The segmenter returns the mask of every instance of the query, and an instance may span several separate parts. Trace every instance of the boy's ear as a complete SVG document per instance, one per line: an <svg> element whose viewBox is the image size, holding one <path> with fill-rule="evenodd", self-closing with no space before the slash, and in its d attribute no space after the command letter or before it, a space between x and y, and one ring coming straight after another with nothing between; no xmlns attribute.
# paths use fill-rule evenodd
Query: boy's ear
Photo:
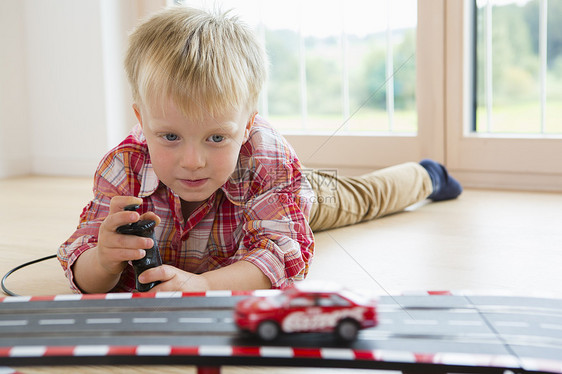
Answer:
<svg viewBox="0 0 562 374"><path fill-rule="evenodd" d="M244 143L248 140L250 133L251 128L254 122L257 112L256 112L254 113L253 113L248 122L245 129L243 143Z"/></svg>
<svg viewBox="0 0 562 374"><path fill-rule="evenodd" d="M136 118L137 118L142 129L143 126L141 113L140 109L137 104L133 104L133 109L135 113Z"/></svg>
<svg viewBox="0 0 562 374"><path fill-rule="evenodd" d="M244 134L243 143L244 143L248 140L250 132L251 124L251 122L248 122L248 124L246 126Z"/></svg>

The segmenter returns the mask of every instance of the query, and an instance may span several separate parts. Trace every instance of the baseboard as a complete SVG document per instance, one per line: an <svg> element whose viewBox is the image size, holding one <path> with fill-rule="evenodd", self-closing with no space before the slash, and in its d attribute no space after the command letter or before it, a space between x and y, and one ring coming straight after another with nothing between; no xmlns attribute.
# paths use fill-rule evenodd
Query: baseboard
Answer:
<svg viewBox="0 0 562 374"><path fill-rule="evenodd" d="M562 192L562 175L558 174L520 173L492 172L464 171L455 170L450 171L461 183L464 187L469 188L501 189L508 190L533 191L558 192Z"/></svg>
<svg viewBox="0 0 562 374"><path fill-rule="evenodd" d="M32 172L32 163L30 159L24 158L26 159L18 159L14 160L6 159L0 159L0 178L6 178L27 175Z"/></svg>

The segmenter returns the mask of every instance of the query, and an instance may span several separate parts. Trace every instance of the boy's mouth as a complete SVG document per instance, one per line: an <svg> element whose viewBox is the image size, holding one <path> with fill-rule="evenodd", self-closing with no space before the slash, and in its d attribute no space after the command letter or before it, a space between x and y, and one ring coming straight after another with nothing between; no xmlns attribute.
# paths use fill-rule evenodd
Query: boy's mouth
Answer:
<svg viewBox="0 0 562 374"><path fill-rule="evenodd" d="M207 182L208 178L204 178L200 179L181 179L182 183L188 187L195 188L195 187L199 187L203 185Z"/></svg>

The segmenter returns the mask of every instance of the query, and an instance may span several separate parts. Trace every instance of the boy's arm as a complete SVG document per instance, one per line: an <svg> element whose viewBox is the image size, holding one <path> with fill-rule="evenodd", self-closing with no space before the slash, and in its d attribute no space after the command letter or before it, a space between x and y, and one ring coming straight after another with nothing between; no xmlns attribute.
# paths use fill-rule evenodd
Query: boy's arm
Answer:
<svg viewBox="0 0 562 374"><path fill-rule="evenodd" d="M314 236L307 220L308 204L313 200L306 197L304 193L300 194L287 190L272 191L255 200L249 209L245 213L246 221L243 225L244 238L240 249L237 254L240 259L251 263L261 270L271 282L272 288L283 288L294 282L305 278L314 253Z"/></svg>
<svg viewBox="0 0 562 374"><path fill-rule="evenodd" d="M241 290L266 289L270 289L272 285L268 277L255 265L247 261L242 260L222 268L207 272L202 274L206 280L209 286L209 289L222 290L226 289Z"/></svg>
<svg viewBox="0 0 562 374"><path fill-rule="evenodd" d="M106 293L115 287L119 280L121 274L112 274L106 271L100 264L98 260L98 248L97 246L82 253L76 260L73 267L75 284L79 287L82 292L87 293Z"/></svg>
<svg viewBox="0 0 562 374"><path fill-rule="evenodd" d="M96 273L97 264L91 260L98 254L100 243L100 228L110 212L111 198L118 196L136 196L140 188L140 173L144 170L146 150L139 137L140 130L134 129L128 137L118 146L105 155L97 168L94 178L94 198L84 209L80 217L79 224L74 233L59 247L58 258L74 292L84 292L89 289L96 290L107 287L104 281L107 275ZM131 292L134 288L134 279L130 265L117 284L119 291ZM90 266L93 272L91 280L99 279L105 287L90 287L89 279L82 277L90 271ZM112 279L109 283L113 283L113 276L107 276ZM75 273L76 269L78 273L77 278ZM110 275L116 273L109 271ZM102 291L106 292L114 288ZM144 248L140 246L136 248Z"/></svg>
<svg viewBox="0 0 562 374"><path fill-rule="evenodd" d="M197 292L204 292L210 290L241 290L270 289L272 285L268 277L256 266L249 262L242 260L222 268L210 271L200 274L189 273L169 265L165 265L147 270L140 275L139 280L143 283L148 283L156 281L163 282L152 289L153 292L168 291Z"/></svg>

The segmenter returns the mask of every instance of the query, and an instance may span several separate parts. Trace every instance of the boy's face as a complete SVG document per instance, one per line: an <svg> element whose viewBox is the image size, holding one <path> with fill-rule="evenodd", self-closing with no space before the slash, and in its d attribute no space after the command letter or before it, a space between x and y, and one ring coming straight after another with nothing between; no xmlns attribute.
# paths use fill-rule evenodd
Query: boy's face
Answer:
<svg viewBox="0 0 562 374"><path fill-rule="evenodd" d="M235 169L241 146L247 140L250 126L250 113L246 110L239 110L227 111L222 115L213 117L205 114L203 120L187 119L171 100L167 100L161 110L147 107L134 105L134 110L143 130L148 146L153 168L160 181L170 188L183 200L187 202L202 202L206 200L226 182Z"/></svg>

